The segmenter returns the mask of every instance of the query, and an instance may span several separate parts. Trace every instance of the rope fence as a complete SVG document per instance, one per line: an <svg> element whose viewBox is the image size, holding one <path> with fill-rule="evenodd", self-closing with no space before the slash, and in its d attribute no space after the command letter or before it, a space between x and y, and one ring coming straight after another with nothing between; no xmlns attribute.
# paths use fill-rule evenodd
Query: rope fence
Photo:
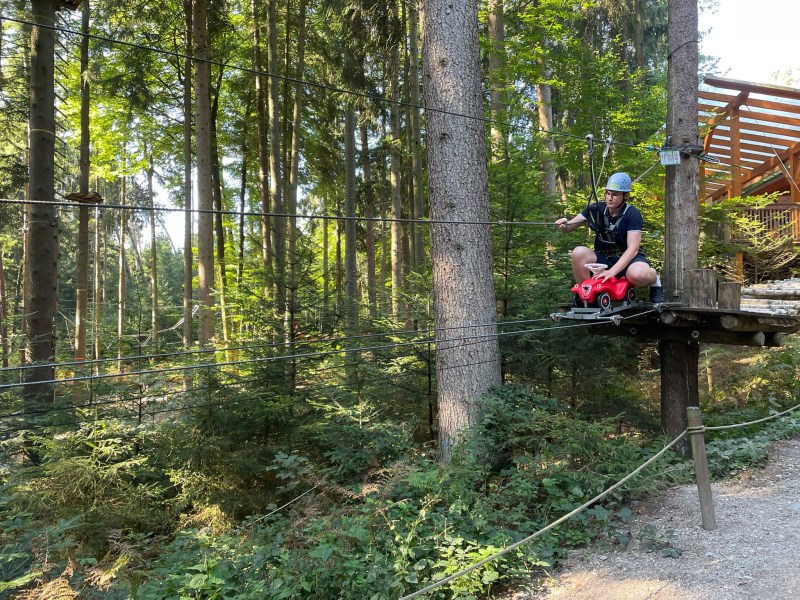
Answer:
<svg viewBox="0 0 800 600"><path fill-rule="evenodd" d="M572 511L564 515L538 531L475 563L451 575L403 597L398 600L410 600L424 595L473 571L530 542L548 532L602 500L656 461L688 435L691 443L696 482L698 487L703 528L707 530L716 529L705 443L703 435L705 431L721 431L752 426L782 417L800 408L800 403L779 413L763 418L743 423L720 426L706 427L702 425L699 407L687 407L687 414L689 426L662 449L622 479Z"/></svg>

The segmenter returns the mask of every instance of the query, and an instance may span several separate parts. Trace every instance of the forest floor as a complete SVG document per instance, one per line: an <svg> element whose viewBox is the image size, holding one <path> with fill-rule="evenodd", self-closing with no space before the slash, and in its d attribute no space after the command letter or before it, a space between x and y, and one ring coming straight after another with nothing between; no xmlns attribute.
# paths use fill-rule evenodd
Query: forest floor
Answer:
<svg viewBox="0 0 800 600"><path fill-rule="evenodd" d="M729 481L712 484L717 529L709 531L702 529L697 487L693 485L682 485L631 506L635 519L627 524L631 533L629 546L590 547L571 552L566 561L540 586L505 596L506 600L723 600L783 600L800 597L800 570L797 565L800 552L800 439L774 442L769 448L769 458L762 466L746 471Z"/></svg>

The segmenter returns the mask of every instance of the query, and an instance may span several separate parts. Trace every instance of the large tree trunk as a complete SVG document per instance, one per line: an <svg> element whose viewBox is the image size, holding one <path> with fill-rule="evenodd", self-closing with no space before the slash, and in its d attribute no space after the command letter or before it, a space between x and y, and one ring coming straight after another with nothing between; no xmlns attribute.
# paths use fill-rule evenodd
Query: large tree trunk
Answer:
<svg viewBox="0 0 800 600"><path fill-rule="evenodd" d="M208 344L214 336L215 324L213 289L214 276L213 221L212 217L213 205L211 162L211 119L210 96L210 73L206 0L193 0L195 63L196 132L196 163L198 199L197 236L198 260L198 289L200 310L199 319L199 341L202 346Z"/></svg>
<svg viewBox="0 0 800 600"><path fill-rule="evenodd" d="M75 360L84 361L86 356L88 300L89 236L89 207L82 205L79 209L79 219L76 249L76 297L74 355ZM81 87L79 177L79 191L82 196L87 196L89 192L90 162L90 140L89 117L90 100L89 91L89 39L87 34L81 38L80 53ZM90 4L89 0L84 0L82 7L82 33L89 34L89 26Z"/></svg>
<svg viewBox="0 0 800 600"><path fill-rule="evenodd" d="M192 75L193 29L192 0L184 0L185 18L186 56L184 63L183 102L184 124L183 128L184 138L184 233L183 262L184 273L183 282L183 322L182 339L184 347L190 347L193 337L193 242L192 195L192 92L193 84ZM188 372L184 383L189 386Z"/></svg>
<svg viewBox="0 0 800 600"><path fill-rule="evenodd" d="M431 215L431 246L437 351L436 357L438 387L440 459L448 462L459 434L474 427L481 414L479 397L491 387L500 383L500 357L496 334L491 235L488 226L457 222L488 221L490 217L478 37L477 6L474 0L426 0L423 4L423 61L426 95L430 209Z"/></svg>
<svg viewBox="0 0 800 600"><path fill-rule="evenodd" d="M665 299L669 301L688 299L687 272L697 267L699 165L697 158L682 152L680 165L666 167L665 232L665 268L664 277ZM698 32L697 0L670 0L668 7L668 31L669 47L673 49L668 67L667 138L673 147L698 144L697 106ZM697 382L699 352L697 343L668 342L662 340L659 344L661 367L662 412L661 422L664 432L675 437L687 427L687 407L698 405L698 386ZM681 448L685 453L688 449L688 443Z"/></svg>
<svg viewBox="0 0 800 600"><path fill-rule="evenodd" d="M26 220L28 228L25 247L25 276L27 284L24 315L26 331L25 361L30 367L25 372L26 387L24 408L26 412L33 412L54 400L54 385L45 381L54 379L55 335L53 323L57 310L57 279L58 233L55 208L52 204L26 204ZM30 107L30 128L29 197L40 202L53 202L55 198L54 162L55 148L54 78L54 53L55 33L52 27L55 22L55 3L51 0L32 0L32 18L34 22L31 32Z"/></svg>

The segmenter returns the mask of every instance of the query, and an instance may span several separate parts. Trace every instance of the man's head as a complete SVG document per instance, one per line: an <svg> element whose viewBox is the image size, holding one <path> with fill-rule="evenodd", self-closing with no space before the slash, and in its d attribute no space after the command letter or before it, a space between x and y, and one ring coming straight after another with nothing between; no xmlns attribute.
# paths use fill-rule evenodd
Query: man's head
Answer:
<svg viewBox="0 0 800 600"><path fill-rule="evenodd" d="M632 182L630 176L623 172L618 172L611 175L608 180L605 188L606 192L605 197L605 201L610 205L612 204L618 206L627 201L632 187Z"/></svg>

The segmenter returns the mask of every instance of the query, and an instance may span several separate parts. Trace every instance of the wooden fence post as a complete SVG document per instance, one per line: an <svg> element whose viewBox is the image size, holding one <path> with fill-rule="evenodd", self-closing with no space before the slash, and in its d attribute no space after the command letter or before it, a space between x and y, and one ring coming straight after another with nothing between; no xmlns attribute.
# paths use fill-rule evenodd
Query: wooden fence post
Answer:
<svg viewBox="0 0 800 600"><path fill-rule="evenodd" d="M703 529L712 530L716 529L715 515L706 453L702 425L700 407L689 406L687 410L687 415L693 458L695 474L699 495Z"/></svg>

